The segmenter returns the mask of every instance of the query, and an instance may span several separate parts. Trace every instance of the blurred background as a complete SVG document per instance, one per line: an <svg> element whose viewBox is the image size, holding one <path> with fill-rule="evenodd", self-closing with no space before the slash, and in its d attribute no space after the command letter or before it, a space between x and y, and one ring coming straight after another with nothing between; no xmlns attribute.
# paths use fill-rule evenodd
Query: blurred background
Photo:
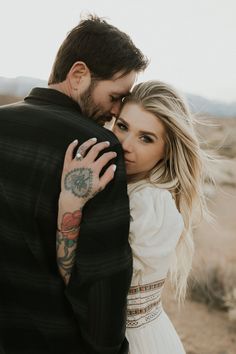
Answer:
<svg viewBox="0 0 236 354"><path fill-rule="evenodd" d="M111 23L129 34L135 43L146 55L150 60L149 68L138 78L138 82L151 79L163 80L175 86L186 96L192 111L201 124L195 125L202 145L207 151L212 151L220 157L214 168L216 188L206 182L205 191L208 198L209 207L215 218L214 224L200 223L194 233L196 250L187 301L180 308L174 298L172 289L168 283L163 296L164 305L182 340L188 354L236 354L236 188L236 23L236 0L230 0L134 0L114 2L107 0L88 0L84 1L66 0L35 1L25 0L0 0L1 9L0 20L1 53L0 58L0 104L6 104L21 100L35 86L47 86L47 80L58 48L70 29L78 23L81 16L91 13L104 17Z"/></svg>

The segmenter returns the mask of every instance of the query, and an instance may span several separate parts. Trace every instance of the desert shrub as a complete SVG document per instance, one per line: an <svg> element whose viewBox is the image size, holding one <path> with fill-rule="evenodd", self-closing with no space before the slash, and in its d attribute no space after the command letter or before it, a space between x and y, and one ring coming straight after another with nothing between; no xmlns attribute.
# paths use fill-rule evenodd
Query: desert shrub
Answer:
<svg viewBox="0 0 236 354"><path fill-rule="evenodd" d="M220 266L212 266L205 270L205 276L200 279L192 278L190 282L189 291L189 298L194 301L204 303L211 309L216 309L220 310L227 311L229 316L229 320L236 321L236 264L226 264L224 267Z"/></svg>
<svg viewBox="0 0 236 354"><path fill-rule="evenodd" d="M189 291L189 296L191 300L207 304L211 308L216 308L220 310L225 310L226 308L224 298L225 294L223 278L222 277L221 270L216 267L208 269L205 277L200 279L192 278L190 282Z"/></svg>

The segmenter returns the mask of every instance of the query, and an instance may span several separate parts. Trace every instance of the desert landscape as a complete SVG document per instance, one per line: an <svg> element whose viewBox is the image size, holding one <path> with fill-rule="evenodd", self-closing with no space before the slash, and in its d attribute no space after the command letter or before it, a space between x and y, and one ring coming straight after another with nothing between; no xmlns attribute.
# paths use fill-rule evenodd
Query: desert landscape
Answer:
<svg viewBox="0 0 236 354"><path fill-rule="evenodd" d="M236 213L235 209L236 203L236 117L228 118L199 116L199 121L205 123L196 126L203 148L218 155L218 159L213 168L216 183L215 187L206 183L205 193L208 197L208 206L214 217L214 222L209 224L203 221L197 228L194 233L196 249L187 300L180 308L174 298L173 291L168 283L163 294L163 305L174 324L184 344L187 354L236 354ZM15 97L0 96L0 104L10 103L19 99Z"/></svg>
<svg viewBox="0 0 236 354"><path fill-rule="evenodd" d="M163 304L183 341L187 354L236 354L236 207L236 118L200 117L201 119L209 122L209 126L201 125L198 128L202 143L205 148L218 154L219 158L214 169L216 183L215 187L206 184L206 193L209 199L208 206L214 217L214 221L211 225L203 221L194 232L196 250L187 301L179 309L173 295L173 291L168 284L163 295Z"/></svg>

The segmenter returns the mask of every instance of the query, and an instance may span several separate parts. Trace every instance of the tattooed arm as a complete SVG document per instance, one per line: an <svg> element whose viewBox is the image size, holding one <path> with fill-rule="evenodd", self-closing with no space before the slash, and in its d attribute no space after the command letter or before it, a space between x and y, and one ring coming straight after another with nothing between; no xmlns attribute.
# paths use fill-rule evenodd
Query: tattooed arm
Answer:
<svg viewBox="0 0 236 354"><path fill-rule="evenodd" d="M57 230L56 238L57 260L59 271L66 284L68 284L74 263L77 245L77 241L79 236L79 228L81 220L82 214L82 210L79 209L73 212L67 212L62 216L61 225L60 229Z"/></svg>
<svg viewBox="0 0 236 354"><path fill-rule="evenodd" d="M60 273L64 280L65 284L68 284L72 271L76 255L76 251L80 225L82 217L82 210L87 201L95 196L99 192L104 189L114 176L115 168L115 164L108 167L104 174L100 177L100 172L107 163L116 156L116 152L109 152L105 153L96 160L97 156L101 151L109 146L109 142L104 142L96 144L96 138L92 138L81 145L77 151L75 158L73 158L73 151L78 142L77 140L70 144L66 152L61 181L61 191L59 200L58 219L58 228L56 236L57 262ZM91 148L87 155L85 157L86 151Z"/></svg>

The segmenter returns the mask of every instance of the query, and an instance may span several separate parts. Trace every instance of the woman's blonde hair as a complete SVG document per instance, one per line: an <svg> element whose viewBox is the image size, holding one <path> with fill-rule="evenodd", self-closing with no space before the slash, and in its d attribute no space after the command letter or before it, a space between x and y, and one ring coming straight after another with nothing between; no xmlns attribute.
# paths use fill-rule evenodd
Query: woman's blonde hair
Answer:
<svg viewBox="0 0 236 354"><path fill-rule="evenodd" d="M163 123L166 133L166 146L164 159L159 162L150 173L148 177L149 181L159 187L170 191L175 201L177 207L183 218L184 224L184 230L181 236L174 255L170 271L171 279L175 286L178 299L181 300L185 298L187 286L187 279L191 269L194 250L194 245L192 233L193 226L196 215L208 215L208 211L206 205L203 190L203 184L205 177L205 168L208 157L200 147L199 141L194 130L194 120L183 97L173 88L169 85L165 83L157 81L149 81L136 85L133 90L132 94L125 99L124 103L133 102L139 105L145 110L153 114Z"/></svg>

